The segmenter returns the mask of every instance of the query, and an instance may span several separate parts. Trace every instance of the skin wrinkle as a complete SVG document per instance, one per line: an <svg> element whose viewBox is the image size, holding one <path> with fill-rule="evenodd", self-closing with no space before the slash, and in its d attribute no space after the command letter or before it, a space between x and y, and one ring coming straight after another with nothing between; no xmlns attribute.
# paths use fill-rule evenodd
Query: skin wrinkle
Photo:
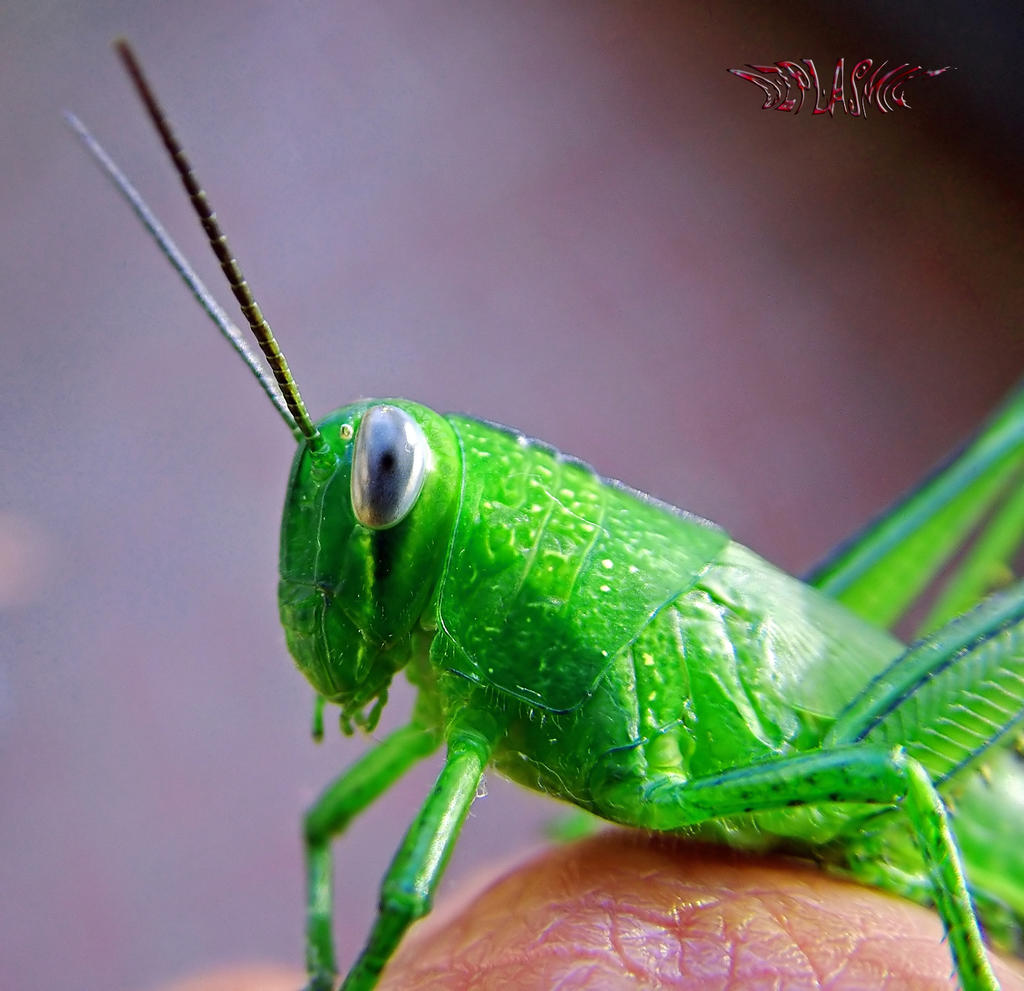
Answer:
<svg viewBox="0 0 1024 991"><path fill-rule="evenodd" d="M801 944L801 932L789 924L792 905L801 903L797 897L780 900L771 893L750 891L750 899L762 907L762 915L753 914L743 922L737 932L737 948L730 956L734 970L738 960L756 945L749 932L759 923L774 923L771 932L766 925L762 937L766 946L776 942L783 947L782 953L792 960L798 960L801 969L806 968L812 987L824 986L814 952L804 948ZM794 971L798 968L791 964L786 967L786 971ZM818 905L811 905L812 909L818 909Z"/></svg>
<svg viewBox="0 0 1024 991"><path fill-rule="evenodd" d="M595 986L591 982L599 977L599 971L591 964L576 969L566 974L565 978L558 981L553 986L553 991L573 991L573 989Z"/></svg>
<svg viewBox="0 0 1024 991"><path fill-rule="evenodd" d="M595 900L604 910L610 946L622 964L623 972L640 981L653 969L650 965L651 959L656 956L652 941L642 941L639 946L635 947L636 921L642 921L631 906L624 906L614 897L599 897ZM634 960L638 955L646 960Z"/></svg>
<svg viewBox="0 0 1024 991"><path fill-rule="evenodd" d="M818 930L790 926L790 916L805 918L823 911L820 902L812 896L807 897L795 896L779 899L773 890L761 891L752 890L751 894L763 907L764 917L772 917L780 932L788 937L794 949L802 953L815 977L813 987L825 989L841 985L844 975L864 981L864 975L856 973L862 966L856 950L859 944L869 943L873 935L872 929L879 930L881 921L876 914L864 912L862 929L833 930L827 925ZM871 980L888 983L889 978L879 972ZM920 939L920 953L927 954L929 943ZM834 969L827 965L829 956L835 960ZM863 986L876 986L870 982ZM750 940L745 938L744 943L749 944Z"/></svg>

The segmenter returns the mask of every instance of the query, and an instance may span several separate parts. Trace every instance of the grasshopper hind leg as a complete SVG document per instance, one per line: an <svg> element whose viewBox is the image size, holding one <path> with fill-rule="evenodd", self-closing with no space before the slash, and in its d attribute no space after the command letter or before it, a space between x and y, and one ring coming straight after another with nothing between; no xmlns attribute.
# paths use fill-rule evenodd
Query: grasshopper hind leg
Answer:
<svg viewBox="0 0 1024 991"><path fill-rule="evenodd" d="M999 987L989 963L966 885L964 868L944 804L926 770L898 747L888 751L863 745L830 748L771 759L710 777L688 781L673 773L648 778L619 754L612 754L595 772L592 789L603 814L621 821L632 815L633 824L662 831L679 830L711 819L784 809L793 806L838 806L849 803L897 806L907 819L931 881L933 897L947 933L954 960L964 991L993 991Z"/></svg>

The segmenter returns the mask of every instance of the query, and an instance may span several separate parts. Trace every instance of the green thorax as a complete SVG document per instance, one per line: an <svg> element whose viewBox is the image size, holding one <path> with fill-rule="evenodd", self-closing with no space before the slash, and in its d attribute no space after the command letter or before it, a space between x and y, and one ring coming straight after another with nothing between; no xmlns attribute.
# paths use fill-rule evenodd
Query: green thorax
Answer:
<svg viewBox="0 0 1024 991"><path fill-rule="evenodd" d="M438 630L431 657L441 667L545 709L568 712L587 698L618 652L633 641L660 610L693 585L729 539L723 530L597 475L590 466L507 429L465 417L448 416L462 449L463 481L460 508L438 594Z"/></svg>

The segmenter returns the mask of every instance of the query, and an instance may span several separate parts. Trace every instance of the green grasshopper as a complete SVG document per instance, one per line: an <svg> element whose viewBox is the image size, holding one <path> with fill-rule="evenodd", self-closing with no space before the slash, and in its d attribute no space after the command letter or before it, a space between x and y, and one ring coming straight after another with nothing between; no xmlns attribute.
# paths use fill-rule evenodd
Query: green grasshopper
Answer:
<svg viewBox="0 0 1024 991"><path fill-rule="evenodd" d="M273 372L276 388L130 185L75 119L73 124L221 330L234 342L298 440L285 502L281 536L279 606L289 651L316 691L318 727L325 702L339 706L343 731L374 729L394 675L403 670L419 692L409 723L380 741L326 789L304 818L308 902L306 957L311 991L333 988L336 970L331 931L331 841L412 765L446 744L445 763L383 879L377 920L343 987L371 989L411 923L425 914L486 767L617 823L755 848L803 851L838 872L936 907L945 927L957 975L966 991L997 987L978 925L1002 948L1018 947L1024 912L1024 855L1015 841L1022 810L995 797L1020 792L1024 775L1017 752L1024 713L1024 583L1012 583L1011 561L1024 536L1024 386L1018 388L961 451L801 582L770 565L715 526L599 476L587 465L505 427L395 399L359 401L313 423L196 178L126 43L117 47L173 160L241 308ZM908 647L886 632L945 568L946 580L916 643Z"/></svg>

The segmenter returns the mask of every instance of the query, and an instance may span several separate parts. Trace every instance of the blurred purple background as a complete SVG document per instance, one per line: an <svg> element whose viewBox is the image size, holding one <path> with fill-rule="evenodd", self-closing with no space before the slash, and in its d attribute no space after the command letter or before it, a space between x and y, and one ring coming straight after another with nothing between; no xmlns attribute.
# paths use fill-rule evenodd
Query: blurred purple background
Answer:
<svg viewBox="0 0 1024 991"><path fill-rule="evenodd" d="M9 2L0 13L4 344L3 447L0 560L0 987L140 990L207 965L256 958L299 964L303 945L299 813L365 740L308 741L312 695L287 658L275 613L277 520L293 444L274 413L65 127L59 111L74 108L119 159L222 298L216 269L108 44L119 33L131 37L178 126L315 415L361 395L401 395L511 424L592 462L599 471L718 521L765 556L799 572L917 477L993 405L1024 368L1020 172L1022 101L1009 58L1022 15L995 4L965 19L935 7L847 4L832 21L808 8L739 4L591 3L330 2L238 4ZM838 56L958 65L956 72L908 84L911 109L861 120L761 112L759 91L724 71L748 63L811 57L829 78ZM431 763L373 808L338 846L338 953L350 961L370 922L380 875L437 766ZM466 827L445 886L536 842L558 806L492 778ZM383 728L403 719L409 696L398 692Z"/></svg>

